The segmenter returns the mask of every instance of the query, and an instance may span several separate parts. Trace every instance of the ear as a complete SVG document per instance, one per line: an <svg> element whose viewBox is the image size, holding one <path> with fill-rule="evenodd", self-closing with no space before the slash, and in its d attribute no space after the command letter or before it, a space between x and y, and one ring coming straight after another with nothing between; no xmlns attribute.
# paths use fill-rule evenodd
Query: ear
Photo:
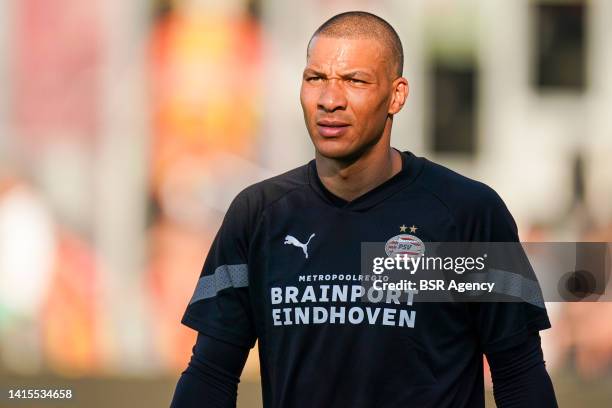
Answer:
<svg viewBox="0 0 612 408"><path fill-rule="evenodd" d="M406 78L400 77L393 81L392 86L392 96L388 112L389 114L393 115L397 113L401 110L407 99L409 92L409 84Z"/></svg>

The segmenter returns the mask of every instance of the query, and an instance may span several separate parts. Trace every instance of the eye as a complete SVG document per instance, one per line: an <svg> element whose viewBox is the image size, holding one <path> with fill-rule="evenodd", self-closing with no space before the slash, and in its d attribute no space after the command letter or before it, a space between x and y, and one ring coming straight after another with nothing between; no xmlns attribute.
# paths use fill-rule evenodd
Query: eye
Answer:
<svg viewBox="0 0 612 408"><path fill-rule="evenodd" d="M349 78L348 81L355 84L362 84L366 82L364 81L359 79L353 78Z"/></svg>
<svg viewBox="0 0 612 408"><path fill-rule="evenodd" d="M306 81L309 82L316 82L321 80L322 78L318 76L310 76L306 78Z"/></svg>

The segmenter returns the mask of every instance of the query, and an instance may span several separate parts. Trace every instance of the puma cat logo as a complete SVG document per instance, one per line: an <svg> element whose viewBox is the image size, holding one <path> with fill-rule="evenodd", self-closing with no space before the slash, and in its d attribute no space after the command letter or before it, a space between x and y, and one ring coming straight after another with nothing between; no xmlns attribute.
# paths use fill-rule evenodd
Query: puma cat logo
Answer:
<svg viewBox="0 0 612 408"><path fill-rule="evenodd" d="M308 258L308 254L307 247L310 241L315 235L313 232L306 243L302 243L296 239L296 238L291 235L286 235L285 239L284 244L289 244L297 247L302 248L303 251L306 259Z"/></svg>

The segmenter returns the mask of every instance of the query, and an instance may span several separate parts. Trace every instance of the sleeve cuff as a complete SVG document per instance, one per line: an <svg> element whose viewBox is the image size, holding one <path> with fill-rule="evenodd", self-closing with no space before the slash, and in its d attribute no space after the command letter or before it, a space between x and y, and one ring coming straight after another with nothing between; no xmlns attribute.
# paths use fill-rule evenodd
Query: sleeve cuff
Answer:
<svg viewBox="0 0 612 408"><path fill-rule="evenodd" d="M220 328L208 325L203 322L199 319L188 312L186 312L182 318L181 323L186 326L201 333L221 341L223 341L240 347L253 348L257 339L247 336L241 335L225 328Z"/></svg>
<svg viewBox="0 0 612 408"><path fill-rule="evenodd" d="M516 346L526 341L530 332L545 330L551 328L551 324L547 316L542 316L527 323L523 329L516 333L481 346L485 354L499 352Z"/></svg>

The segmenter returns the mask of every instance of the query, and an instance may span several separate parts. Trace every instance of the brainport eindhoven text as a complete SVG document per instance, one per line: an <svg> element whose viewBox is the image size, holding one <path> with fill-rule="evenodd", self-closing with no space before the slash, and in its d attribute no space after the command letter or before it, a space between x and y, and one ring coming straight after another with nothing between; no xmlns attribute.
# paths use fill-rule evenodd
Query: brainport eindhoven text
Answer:
<svg viewBox="0 0 612 408"><path fill-rule="evenodd" d="M272 287L270 291L270 300L272 307L272 318L274 326L322 324L363 324L415 328L416 312L412 308L414 292L405 292L405 298L402 298L403 291L387 290L389 291L377 290L372 287L367 288L361 285L335 284L321 284L317 285Z"/></svg>

